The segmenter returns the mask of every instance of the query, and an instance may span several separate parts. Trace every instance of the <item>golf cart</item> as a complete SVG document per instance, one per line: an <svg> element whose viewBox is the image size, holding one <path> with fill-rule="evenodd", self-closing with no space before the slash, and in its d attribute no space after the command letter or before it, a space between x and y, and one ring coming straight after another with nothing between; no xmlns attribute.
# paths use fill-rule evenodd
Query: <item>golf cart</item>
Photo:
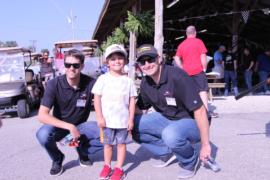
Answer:
<svg viewBox="0 0 270 180"><path fill-rule="evenodd" d="M31 58L31 53L30 49L23 48L19 47L14 47L10 48L0 48L0 110L5 112L16 111L20 118L25 118L29 116L31 108L39 105L41 97L41 91L39 87L39 82L35 79L35 75L33 70L29 69L32 61Z"/></svg>
<svg viewBox="0 0 270 180"><path fill-rule="evenodd" d="M94 52L96 50L97 46L97 40L74 40L70 41L66 41L56 42L55 44L55 48L58 53L63 54L67 51L74 48L75 49L81 50L84 54L85 55L84 68L81 73L83 73L94 78L97 78L100 73L100 59L99 57L95 57ZM54 63L56 68L56 75L64 74L64 57L61 55L55 57ZM57 57L61 57L62 58L57 58Z"/></svg>

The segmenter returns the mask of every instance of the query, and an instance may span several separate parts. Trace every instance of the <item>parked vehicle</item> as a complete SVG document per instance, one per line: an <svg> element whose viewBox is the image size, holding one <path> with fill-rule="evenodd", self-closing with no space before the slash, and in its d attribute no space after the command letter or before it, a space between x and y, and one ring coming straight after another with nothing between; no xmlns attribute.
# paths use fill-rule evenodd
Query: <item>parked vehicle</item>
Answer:
<svg viewBox="0 0 270 180"><path fill-rule="evenodd" d="M97 78L100 74L100 68L101 64L100 61L100 57L95 56L95 53L94 53L97 48L97 40L73 40L71 41L66 41L56 42L55 44L55 48L60 55L56 55L55 58L54 62L56 69L56 75L64 74L64 55L66 51L73 48L81 50L85 55L85 60L84 64L85 64L84 68L81 73L83 73L94 78ZM62 58L57 58L57 57L61 57Z"/></svg>
<svg viewBox="0 0 270 180"><path fill-rule="evenodd" d="M40 88L40 84L33 71L29 68L32 62L31 57L31 53L30 49L23 48L19 47L14 47L10 48L0 48L0 110L5 112L10 111L17 111L17 113L20 118L24 118L28 117L30 113L30 109L31 109L39 105L42 94L42 89Z"/></svg>

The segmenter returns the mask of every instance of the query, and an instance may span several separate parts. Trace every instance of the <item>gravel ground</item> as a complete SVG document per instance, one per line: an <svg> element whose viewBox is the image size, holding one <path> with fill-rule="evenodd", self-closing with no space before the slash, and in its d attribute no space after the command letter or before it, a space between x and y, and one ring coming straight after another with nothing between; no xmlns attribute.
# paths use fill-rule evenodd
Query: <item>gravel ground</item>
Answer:
<svg viewBox="0 0 270 180"><path fill-rule="evenodd" d="M231 97L216 97L211 104L211 109L215 109L215 112L219 113L219 118L212 119L211 132L211 139L213 150L213 155L222 168L220 172L216 173L201 166L193 180L214 180L218 179L227 180L266 180L270 179L270 151L270 96L248 96L236 101ZM24 119L20 119L8 113L3 120L3 125L0 130L0 180L24 179L43 180L51 179L72 180L76 179L85 180L93 180L97 179L103 163L102 151L91 157L94 162L93 166L89 168L83 168L78 165L76 153L74 149L67 147L61 147L62 151L66 154L66 158L64 162L65 172L59 177L49 177L49 169L51 165L46 153L39 145L35 137L35 132L41 125L36 119L35 112L31 118ZM165 168L152 168L151 163L152 155L136 143L130 143L128 147L127 159L124 168L127 174L126 179L135 180L166 180L177 179L178 167L176 162ZM96 114L92 113L88 120L94 120Z"/></svg>

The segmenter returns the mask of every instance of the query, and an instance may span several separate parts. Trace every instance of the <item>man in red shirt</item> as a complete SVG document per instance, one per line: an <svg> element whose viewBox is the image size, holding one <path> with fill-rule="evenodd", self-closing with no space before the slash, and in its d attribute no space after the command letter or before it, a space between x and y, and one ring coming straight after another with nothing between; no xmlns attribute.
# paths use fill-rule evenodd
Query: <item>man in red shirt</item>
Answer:
<svg viewBox="0 0 270 180"><path fill-rule="evenodd" d="M207 60L206 56L207 50L202 40L196 38L196 30L194 26L188 26L186 30L186 33L187 37L178 47L175 58L175 62L179 67L183 69L191 76L198 88L199 94L207 110L208 110L208 84L207 79L205 73L206 68L207 70Z"/></svg>

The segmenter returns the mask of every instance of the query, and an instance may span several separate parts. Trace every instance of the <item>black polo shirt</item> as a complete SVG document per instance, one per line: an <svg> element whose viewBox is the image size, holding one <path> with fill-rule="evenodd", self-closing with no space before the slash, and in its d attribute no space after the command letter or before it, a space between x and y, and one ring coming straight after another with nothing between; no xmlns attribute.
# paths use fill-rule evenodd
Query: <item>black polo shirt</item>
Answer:
<svg viewBox="0 0 270 180"><path fill-rule="evenodd" d="M192 112L203 105L196 86L190 76L186 72L179 68L173 67L174 66L163 65L162 67L160 81L157 85L151 78L146 76L142 81L140 88L140 93L138 99L137 104L140 109L149 109L152 105L155 110L171 120L175 120L185 118L191 118L193 113Z"/></svg>
<svg viewBox="0 0 270 180"><path fill-rule="evenodd" d="M41 104L49 108L54 107L53 112L53 116L61 120L77 125L86 121L87 121L90 111L93 95L91 92L93 86L95 82L95 80L81 73L80 78L79 88L75 89L68 84L66 77L66 75L59 76L49 81L46 87L46 90L41 102Z"/></svg>

